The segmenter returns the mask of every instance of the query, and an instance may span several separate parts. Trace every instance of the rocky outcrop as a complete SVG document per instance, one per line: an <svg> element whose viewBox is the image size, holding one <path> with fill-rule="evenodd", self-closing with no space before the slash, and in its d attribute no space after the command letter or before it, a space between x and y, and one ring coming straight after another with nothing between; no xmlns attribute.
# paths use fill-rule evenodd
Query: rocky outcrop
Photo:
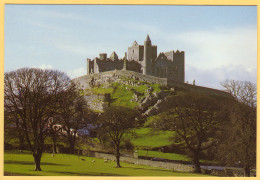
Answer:
<svg viewBox="0 0 260 180"><path fill-rule="evenodd" d="M120 84L125 86L125 91L130 91L134 92L132 97L131 102L136 102L140 105L136 108L142 112L144 116L149 116L154 115L160 113L163 109L163 105L166 100L166 97L170 94L174 93L174 89L173 88L169 88L166 90L162 90L159 92L155 92L154 88L150 85L154 83L149 83L146 81L142 81L137 77L133 76L133 75L129 77L128 78L119 76L114 74L109 74L107 75L93 78L91 81L90 85L93 87L101 87L105 89L114 88L115 88L113 84L110 84L116 82ZM106 99L105 95L97 95L93 93L86 95L86 98L88 102L89 107L92 109L99 111L103 111L105 107L109 106L108 105L108 104L105 99ZM141 93L137 91L135 87L144 86L142 85L146 85L146 89L144 93Z"/></svg>
<svg viewBox="0 0 260 180"><path fill-rule="evenodd" d="M105 107L106 109L107 105L104 101L105 96L100 94L99 95L93 94L92 93L84 96L87 102L88 107L93 110L98 111L103 111L104 109Z"/></svg>
<svg viewBox="0 0 260 180"><path fill-rule="evenodd" d="M152 90L148 88L147 92L147 96L144 99L140 104L138 108L143 114L143 116L150 116L155 115L163 111L164 107L165 107L165 103L167 100L167 96L174 93L174 92L173 88L171 91L161 91L157 93L152 93L151 94ZM135 94L133 99L135 100L137 99L138 101L138 96Z"/></svg>

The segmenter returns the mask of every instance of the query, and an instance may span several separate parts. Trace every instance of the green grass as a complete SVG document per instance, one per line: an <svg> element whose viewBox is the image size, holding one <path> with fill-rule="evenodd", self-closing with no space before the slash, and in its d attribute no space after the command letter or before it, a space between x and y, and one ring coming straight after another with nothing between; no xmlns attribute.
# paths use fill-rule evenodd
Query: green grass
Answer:
<svg viewBox="0 0 260 180"><path fill-rule="evenodd" d="M140 165L129 164L125 163L121 163L122 168L115 168L116 164L115 162L111 162L105 163L103 159L99 159L95 158L80 156L63 154L60 154L53 156L49 154L43 154L41 163L41 167L43 171L34 171L34 164L32 155L29 153L23 153L12 151L8 151L4 153L4 171L6 175L20 175L51 176L206 176L202 174L198 174L179 172L175 172L171 170L166 169ZM85 161L80 160L84 157ZM93 159L96 162L92 162Z"/></svg>
<svg viewBox="0 0 260 180"><path fill-rule="evenodd" d="M191 159L186 155L179 154L173 153L165 153L157 151L148 151L148 154L146 150L137 150L137 154L140 156L156 157L161 158L172 160L178 160L187 161L191 161Z"/></svg>
<svg viewBox="0 0 260 180"><path fill-rule="evenodd" d="M135 146L140 148L145 147L151 148L165 146L169 145L173 142L169 141L169 137L173 135L173 132L167 131L163 131L155 132L150 128L140 128L134 130L134 135L127 135L131 137L131 140L132 142Z"/></svg>
<svg viewBox="0 0 260 180"><path fill-rule="evenodd" d="M132 99L134 94L132 91L128 90L126 90L126 87L128 86L122 85L117 84L115 87L116 87L115 91L110 95L112 95L111 98L115 100L112 104L112 105L123 106L133 108L137 106L139 104L136 102L131 102Z"/></svg>
<svg viewBox="0 0 260 180"><path fill-rule="evenodd" d="M113 105L120 106L125 106L131 108L135 108L140 103L136 102L131 102L131 101L133 97L134 93L131 89L143 95L140 95L140 98L143 98L145 95L146 91L148 88L148 86L146 84L138 86L136 86L124 85L117 82L113 83L109 83L111 84L109 86L105 85L100 85L100 86L85 90L85 94L90 94L92 93L97 94L101 94L110 93L113 100L111 104ZM159 84L150 84L149 86L153 87L153 92L157 92L161 91L160 86ZM132 79L131 79L131 81L137 81ZM127 79L125 80L130 80L128 79Z"/></svg>

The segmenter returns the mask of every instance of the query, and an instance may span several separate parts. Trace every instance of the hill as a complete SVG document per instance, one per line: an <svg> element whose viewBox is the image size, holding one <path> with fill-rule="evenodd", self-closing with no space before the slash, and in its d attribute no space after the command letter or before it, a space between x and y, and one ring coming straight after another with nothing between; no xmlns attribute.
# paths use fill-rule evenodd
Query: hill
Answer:
<svg viewBox="0 0 260 180"><path fill-rule="evenodd" d="M162 111L166 107L163 107L164 102L166 101L168 96L177 95L175 90L159 83L157 83L145 81L135 77L130 78L126 77L118 77L113 81L106 80L101 83L97 83L94 85L85 89L84 94L90 108L96 111L103 111L104 108L111 105L131 107L129 108L135 108L141 111L145 116L149 116L157 114Z"/></svg>

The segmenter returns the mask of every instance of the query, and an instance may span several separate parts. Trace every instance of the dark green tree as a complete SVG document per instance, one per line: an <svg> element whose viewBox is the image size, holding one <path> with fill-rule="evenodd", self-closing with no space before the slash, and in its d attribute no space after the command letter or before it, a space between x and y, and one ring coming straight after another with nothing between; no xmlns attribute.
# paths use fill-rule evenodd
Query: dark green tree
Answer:
<svg viewBox="0 0 260 180"><path fill-rule="evenodd" d="M220 107L216 101L216 100L210 97L197 94L186 93L186 94L175 96L169 101L169 105L171 108L167 111L158 115L152 122L152 126L159 129L172 131L176 132L174 139L179 142L182 142L192 158L195 166L194 172L199 173L201 172L200 165L201 152L216 145L217 141L214 137L216 133L221 122L218 116L218 111Z"/></svg>
<svg viewBox="0 0 260 180"><path fill-rule="evenodd" d="M235 101L225 110L228 112L228 116L229 122L225 123L222 129L223 131L219 142L218 153L219 159L223 160L228 165L234 165L238 163L244 168L244 172L245 176L250 176L250 170L256 166L256 84L246 81L239 81L229 80L222 83L223 87L233 96Z"/></svg>
<svg viewBox="0 0 260 180"><path fill-rule="evenodd" d="M49 133L50 138L51 136L53 147L53 153L55 153L56 155L57 151L57 142L58 142L60 138L59 138L61 135L62 128L56 123L58 123L57 119L59 118L55 118L55 114L54 117L52 117L49 121L48 125Z"/></svg>
<svg viewBox="0 0 260 180"><path fill-rule="evenodd" d="M117 167L121 167L120 164L120 146L123 139L123 135L128 132L137 125L137 118L139 117L139 113L135 110L126 107L112 106L111 106L106 109L105 110L98 118L99 133L107 134L111 141L112 141L116 156L117 163Z"/></svg>
<svg viewBox="0 0 260 180"><path fill-rule="evenodd" d="M62 101L63 102L59 103L58 112L57 118L59 123L62 125L62 129L66 132L62 134L67 140L69 146L69 150L71 154L73 154L77 139L78 139L78 131L79 129L87 126L88 122L88 118L90 114L90 110L88 109L87 102L82 93L83 91L79 89L78 85L73 83L71 83L71 85L67 90L62 93L61 94Z"/></svg>
<svg viewBox="0 0 260 180"><path fill-rule="evenodd" d="M14 139L18 139L19 143L19 149L21 150L25 150L26 148L25 136L22 127L22 122L20 118L19 117L18 113L10 108L7 108L5 105L4 116L4 120L5 118L4 125L4 131L5 137L4 135L4 140L6 143Z"/></svg>

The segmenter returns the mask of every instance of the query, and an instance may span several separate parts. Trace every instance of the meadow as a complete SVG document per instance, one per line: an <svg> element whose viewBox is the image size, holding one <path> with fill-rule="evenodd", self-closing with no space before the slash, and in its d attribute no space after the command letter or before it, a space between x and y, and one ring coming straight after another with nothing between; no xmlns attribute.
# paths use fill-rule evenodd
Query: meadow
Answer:
<svg viewBox="0 0 260 180"><path fill-rule="evenodd" d="M34 171L34 166L33 157L30 152L10 151L6 151L4 154L4 171L5 175L42 176L198 176L202 177L207 175L182 172L175 172L169 169L157 168L148 166L129 164L121 162L122 168L116 168L116 163L112 161L106 162L105 163L103 159L99 159L90 157L73 155L65 154L59 154L52 156L48 153L44 153L42 157L41 165L42 171Z"/></svg>

